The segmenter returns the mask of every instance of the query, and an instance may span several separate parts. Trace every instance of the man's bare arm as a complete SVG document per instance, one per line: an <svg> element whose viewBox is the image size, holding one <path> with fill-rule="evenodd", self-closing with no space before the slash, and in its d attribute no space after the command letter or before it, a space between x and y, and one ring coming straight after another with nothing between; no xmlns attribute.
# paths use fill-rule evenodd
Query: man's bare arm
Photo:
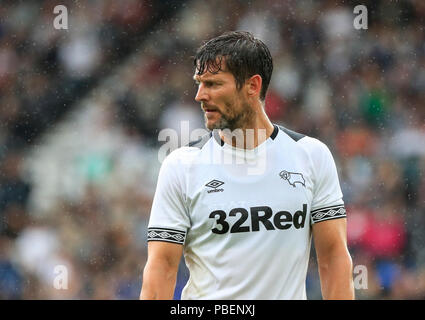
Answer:
<svg viewBox="0 0 425 320"><path fill-rule="evenodd" d="M340 218L319 222L313 225L313 233L314 241L318 262L322 293L323 299L343 299L347 300L355 298L352 274L352 260L347 248L346 225L346 218Z"/></svg>
<svg viewBox="0 0 425 320"><path fill-rule="evenodd" d="M142 289L140 295L140 300L168 300L173 299L179 263L183 252L183 246L179 244L159 241L150 241L148 244L148 259L143 274L143 278Z"/></svg>

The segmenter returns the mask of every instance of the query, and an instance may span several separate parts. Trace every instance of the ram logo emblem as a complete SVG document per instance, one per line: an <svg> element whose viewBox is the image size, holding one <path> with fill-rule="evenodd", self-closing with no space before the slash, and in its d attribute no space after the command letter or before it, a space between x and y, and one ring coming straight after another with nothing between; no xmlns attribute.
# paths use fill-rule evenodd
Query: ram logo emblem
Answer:
<svg viewBox="0 0 425 320"><path fill-rule="evenodd" d="M279 173L281 178L288 181L288 183L294 187L296 187L296 183L298 183L304 186L305 188L305 180L302 174L301 173L289 172L285 170L284 170Z"/></svg>

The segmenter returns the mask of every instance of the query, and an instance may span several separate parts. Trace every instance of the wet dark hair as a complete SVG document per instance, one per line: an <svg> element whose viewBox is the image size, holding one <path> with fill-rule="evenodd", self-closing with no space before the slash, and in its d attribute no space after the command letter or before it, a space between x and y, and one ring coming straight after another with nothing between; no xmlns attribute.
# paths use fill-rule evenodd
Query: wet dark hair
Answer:
<svg viewBox="0 0 425 320"><path fill-rule="evenodd" d="M261 40L255 38L251 33L243 31L227 32L206 42L198 48L194 57L194 64L197 71L197 75L201 75L207 71L214 73L220 72L221 66L221 62L224 60L227 71L233 74L236 82L237 89L240 90L247 79L256 74L260 75L262 79L262 86L260 94L260 99L264 101L271 77L273 69L273 64L272 57L268 48Z"/></svg>

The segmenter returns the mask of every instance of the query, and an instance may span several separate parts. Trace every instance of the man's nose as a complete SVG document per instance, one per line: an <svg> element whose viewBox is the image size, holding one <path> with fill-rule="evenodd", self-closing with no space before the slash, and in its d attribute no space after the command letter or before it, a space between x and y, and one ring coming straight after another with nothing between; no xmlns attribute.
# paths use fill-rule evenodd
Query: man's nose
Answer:
<svg viewBox="0 0 425 320"><path fill-rule="evenodd" d="M195 101L199 102L208 101L209 98L208 93L203 84L201 83L198 88L198 89L197 93L195 97Z"/></svg>

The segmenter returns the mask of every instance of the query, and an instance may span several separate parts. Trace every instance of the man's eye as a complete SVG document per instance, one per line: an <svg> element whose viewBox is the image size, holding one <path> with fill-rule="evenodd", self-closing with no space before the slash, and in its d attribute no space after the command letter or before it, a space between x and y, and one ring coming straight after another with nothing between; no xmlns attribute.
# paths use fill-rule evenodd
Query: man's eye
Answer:
<svg viewBox="0 0 425 320"><path fill-rule="evenodd" d="M204 82L203 82L205 87L211 87L219 85L219 83L207 81L206 81ZM195 85L198 86L202 83L198 81L195 81Z"/></svg>

